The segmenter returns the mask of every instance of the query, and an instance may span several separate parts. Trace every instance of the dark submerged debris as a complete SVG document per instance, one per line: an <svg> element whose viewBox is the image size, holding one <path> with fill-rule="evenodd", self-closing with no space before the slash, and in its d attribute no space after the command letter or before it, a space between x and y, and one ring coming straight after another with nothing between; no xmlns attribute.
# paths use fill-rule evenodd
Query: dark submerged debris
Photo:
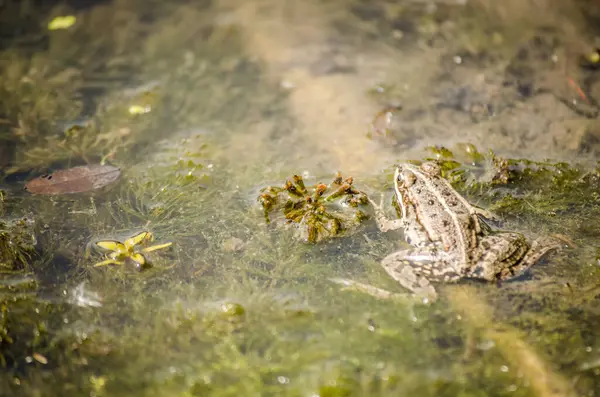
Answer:
<svg viewBox="0 0 600 397"><path fill-rule="evenodd" d="M332 182L328 185L320 183L307 188L301 176L295 175L286 181L282 188L269 186L261 190L258 199L263 208L266 221L295 226L302 240L312 243L320 242L325 239L338 236L344 231L349 231L355 228L369 216L360 208L369 204L366 194L355 188L351 177L344 179L338 171ZM274 211L276 216L271 219Z"/></svg>
<svg viewBox="0 0 600 397"><path fill-rule="evenodd" d="M31 193L36 194L52 195L85 192L101 188L117 180L120 175L120 169L116 167L105 165L91 165L87 166L81 166L55 172L51 174L46 174L30 181L25 185L25 189Z"/></svg>

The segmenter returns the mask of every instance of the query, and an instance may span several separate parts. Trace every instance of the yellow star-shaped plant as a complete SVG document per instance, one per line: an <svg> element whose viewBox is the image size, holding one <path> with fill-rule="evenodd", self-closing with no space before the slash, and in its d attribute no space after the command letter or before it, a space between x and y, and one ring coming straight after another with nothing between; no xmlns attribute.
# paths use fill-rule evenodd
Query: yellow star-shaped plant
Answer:
<svg viewBox="0 0 600 397"><path fill-rule="evenodd" d="M142 245L152 241L153 237L152 233L144 231L127 239L123 242L115 240L107 240L99 241L95 243L99 248L110 251L105 254L106 259L93 265L96 267L108 265L122 265L130 261L138 268L142 268L146 266L148 262L144 254L150 252L167 248L173 244L171 242L138 249L136 246Z"/></svg>

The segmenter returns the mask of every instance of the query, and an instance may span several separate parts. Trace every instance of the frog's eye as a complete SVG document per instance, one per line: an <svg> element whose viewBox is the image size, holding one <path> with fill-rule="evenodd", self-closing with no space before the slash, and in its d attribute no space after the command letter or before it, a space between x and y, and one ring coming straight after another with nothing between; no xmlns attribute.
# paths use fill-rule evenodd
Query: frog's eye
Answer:
<svg viewBox="0 0 600 397"><path fill-rule="evenodd" d="M421 169L426 173L431 176L437 176L441 175L441 169L439 165L437 163L433 162L426 162L421 165Z"/></svg>
<svg viewBox="0 0 600 397"><path fill-rule="evenodd" d="M416 179L416 177L414 173L408 170L402 170L398 175L398 181L400 185L406 188L410 187L411 186L415 183Z"/></svg>

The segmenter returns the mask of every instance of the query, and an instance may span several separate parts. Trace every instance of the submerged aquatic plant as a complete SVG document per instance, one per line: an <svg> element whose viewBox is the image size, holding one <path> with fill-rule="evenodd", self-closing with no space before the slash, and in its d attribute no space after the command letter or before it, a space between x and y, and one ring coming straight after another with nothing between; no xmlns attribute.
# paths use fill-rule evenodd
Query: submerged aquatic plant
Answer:
<svg viewBox="0 0 600 397"><path fill-rule="evenodd" d="M19 146L20 150L15 163L8 173L29 167L42 168L59 161L72 160L89 163L100 161L103 165L107 159L112 160L122 158L121 162L127 162L131 156L130 152L132 145L153 140L148 132L150 126L155 124L160 115L150 114L131 112L137 107L148 109L155 105L157 93L153 90L142 90L134 95L123 92L118 92L105 98L98 106L93 117L55 124L48 129L48 133L35 135L35 140L31 137L25 142Z"/></svg>
<svg viewBox="0 0 600 397"><path fill-rule="evenodd" d="M33 221L26 218L22 218L11 221L5 220L0 220L0 274L4 274L24 272L28 270L29 260L35 252L35 246L37 241L33 229Z"/></svg>
<svg viewBox="0 0 600 397"><path fill-rule="evenodd" d="M205 195L211 183L211 167L206 158L210 155L205 152L206 147L201 137L187 137L183 139L173 139L158 142L156 152L147 154L146 161L138 163L126 172L126 182L122 184L116 200L106 203L104 208L119 228L127 229L136 228L152 228L155 232L173 237L189 233L189 228L185 227L190 219L208 210L201 205L200 195Z"/></svg>
<svg viewBox="0 0 600 397"><path fill-rule="evenodd" d="M20 58L15 58L17 65L24 63L23 69L7 70L10 66L2 67L5 63L0 52L0 93L3 97L0 101L0 139L15 143L14 156L9 167L2 171L7 174L30 169L42 169L60 161L90 162L115 158L120 153L125 159L131 155L126 151L134 144L149 140L148 127L156 123L154 115L132 114L131 109L133 105L148 107L156 102L156 91L143 91L134 96L119 92L107 97L96 105L94 116L88 116L81 113L81 104L75 100L77 96L75 90L79 87L73 76L65 72L55 77L55 72L43 68L34 75L28 69L35 69L34 59L28 64ZM20 87L25 84L20 81L28 82L28 86L34 86L43 93L30 94L31 87ZM78 77L79 70L70 72ZM20 106L23 102L28 105Z"/></svg>
<svg viewBox="0 0 600 397"><path fill-rule="evenodd" d="M360 208L369 204L366 194L355 188L351 177L344 179L339 172L329 185L321 183L307 188L301 176L295 175L281 187L270 186L262 189L258 198L263 208L267 223L271 222L270 214L274 211L284 216L274 218L275 223L291 224L295 226L301 239L312 243L340 235L344 231L348 231L354 229L364 220L369 217Z"/></svg>
<svg viewBox="0 0 600 397"><path fill-rule="evenodd" d="M147 231L143 231L127 239L123 242L115 240L104 240L96 242L95 245L110 252L104 255L106 259L93 265L96 267L111 265L124 265L128 263L133 263L138 270L142 270L150 266L150 263L144 254L158 250L165 249L171 246L172 242L141 248L136 248L139 246L144 246L153 240L153 234Z"/></svg>

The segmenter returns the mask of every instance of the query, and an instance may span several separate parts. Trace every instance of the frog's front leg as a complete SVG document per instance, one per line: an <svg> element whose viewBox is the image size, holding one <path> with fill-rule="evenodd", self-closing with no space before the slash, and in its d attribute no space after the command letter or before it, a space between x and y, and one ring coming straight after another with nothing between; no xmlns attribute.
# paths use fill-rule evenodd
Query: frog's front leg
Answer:
<svg viewBox="0 0 600 397"><path fill-rule="evenodd" d="M423 246L430 243L430 239L426 231L419 222L411 221L417 219L417 215L413 207L411 206L406 207L404 217L400 219L389 220L385 215L382 204L376 205L370 198L369 200L375 210L375 217L379 230L385 232L402 228L404 231L404 237L407 242L414 246Z"/></svg>
<svg viewBox="0 0 600 397"><path fill-rule="evenodd" d="M460 279L460 275L455 271L448 258L444 258L445 254L434 246L429 247L421 247L399 251L391 254L384 258L381 263L388 274L406 288L418 295L433 301L437 298L437 293L431 282L452 282Z"/></svg>
<svg viewBox="0 0 600 397"><path fill-rule="evenodd" d="M383 209L383 204L384 196L382 193L381 199L379 204L376 204L370 197L368 199L374 209L375 215L375 219L379 229L383 232L386 232L392 230L397 230L403 227L404 223L402 219L391 219L387 218Z"/></svg>

